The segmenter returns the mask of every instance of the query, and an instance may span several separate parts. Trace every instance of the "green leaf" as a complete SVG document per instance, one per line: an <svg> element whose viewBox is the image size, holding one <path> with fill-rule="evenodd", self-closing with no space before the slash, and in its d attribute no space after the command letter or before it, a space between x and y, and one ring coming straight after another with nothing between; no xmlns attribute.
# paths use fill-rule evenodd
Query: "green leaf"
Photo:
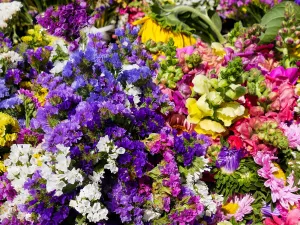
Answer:
<svg viewBox="0 0 300 225"><path fill-rule="evenodd" d="M220 32L222 29L222 22L220 17L216 11L211 18L212 21L215 25Z"/></svg>
<svg viewBox="0 0 300 225"><path fill-rule="evenodd" d="M274 7L268 12L264 15L261 21L261 25L265 26L267 28L266 29L265 33L260 36L260 43L268 43L274 41L277 34L282 25L282 23L285 17L284 15L286 6L286 4L292 4L296 14L296 16L299 21L300 17L300 6L292 2L282 2Z"/></svg>

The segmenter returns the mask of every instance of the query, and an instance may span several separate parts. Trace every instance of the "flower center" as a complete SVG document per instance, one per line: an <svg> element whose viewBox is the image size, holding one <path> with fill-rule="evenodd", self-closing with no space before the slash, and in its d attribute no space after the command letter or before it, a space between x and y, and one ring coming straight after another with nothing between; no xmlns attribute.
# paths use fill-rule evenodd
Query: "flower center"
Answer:
<svg viewBox="0 0 300 225"><path fill-rule="evenodd" d="M235 214L237 211L239 207L240 206L236 203L228 203L222 206L222 210L223 210L225 214Z"/></svg>

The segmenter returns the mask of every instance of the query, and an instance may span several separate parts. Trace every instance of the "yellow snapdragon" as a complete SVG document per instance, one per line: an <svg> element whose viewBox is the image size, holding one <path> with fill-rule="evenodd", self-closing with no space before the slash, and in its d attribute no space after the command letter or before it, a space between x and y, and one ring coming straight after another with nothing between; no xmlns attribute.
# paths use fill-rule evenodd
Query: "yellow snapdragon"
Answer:
<svg viewBox="0 0 300 225"><path fill-rule="evenodd" d="M19 126L18 121L9 115L4 113L0 112L0 147L10 147L17 138L19 130L20 130Z"/></svg>

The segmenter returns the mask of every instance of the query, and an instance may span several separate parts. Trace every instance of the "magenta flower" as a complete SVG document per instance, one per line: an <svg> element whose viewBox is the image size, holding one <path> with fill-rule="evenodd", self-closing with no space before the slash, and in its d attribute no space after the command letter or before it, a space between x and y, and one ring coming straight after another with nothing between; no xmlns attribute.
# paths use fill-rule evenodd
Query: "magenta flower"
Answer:
<svg viewBox="0 0 300 225"><path fill-rule="evenodd" d="M299 76L298 68L289 68L285 69L284 67L280 66L274 69L273 69L269 75L270 77L275 78L282 80L289 80L291 84L296 84L297 81Z"/></svg>

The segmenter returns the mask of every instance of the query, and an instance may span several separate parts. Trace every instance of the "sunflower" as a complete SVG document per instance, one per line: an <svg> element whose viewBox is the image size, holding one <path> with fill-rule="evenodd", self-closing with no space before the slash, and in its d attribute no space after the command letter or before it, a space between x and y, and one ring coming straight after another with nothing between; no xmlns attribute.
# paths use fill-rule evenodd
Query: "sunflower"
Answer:
<svg viewBox="0 0 300 225"><path fill-rule="evenodd" d="M167 43L170 38L173 38L174 42L174 45L178 48L180 48L192 45L196 43L196 39L190 35L187 35L180 32L176 33L175 34L172 30L168 29L162 27L150 17L147 16L143 18L134 22L133 25L138 25L142 24L142 26L139 32L139 34L141 37L143 43L145 43L149 40L152 40L156 42L162 42Z"/></svg>

